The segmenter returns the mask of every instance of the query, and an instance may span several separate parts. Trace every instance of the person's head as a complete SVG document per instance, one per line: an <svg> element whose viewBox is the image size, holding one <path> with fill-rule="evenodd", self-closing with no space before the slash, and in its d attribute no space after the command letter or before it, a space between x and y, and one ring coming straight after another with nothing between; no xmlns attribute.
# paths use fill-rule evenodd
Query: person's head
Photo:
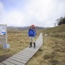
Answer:
<svg viewBox="0 0 65 65"><path fill-rule="evenodd" d="M35 29L35 25L32 25L29 27Z"/></svg>

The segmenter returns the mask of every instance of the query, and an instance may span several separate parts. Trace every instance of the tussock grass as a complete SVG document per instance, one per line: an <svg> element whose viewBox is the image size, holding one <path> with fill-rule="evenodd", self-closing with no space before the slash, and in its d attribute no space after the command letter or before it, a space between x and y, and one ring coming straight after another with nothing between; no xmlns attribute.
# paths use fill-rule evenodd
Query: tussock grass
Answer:
<svg viewBox="0 0 65 65"><path fill-rule="evenodd" d="M60 25L62 26L55 27L50 29L44 30L38 30L37 35L38 36L41 31L43 32L43 39L44 41L42 46L39 50L33 57L34 58L29 59L31 60L25 65L65 65L65 36L64 38L65 32L65 25ZM29 39L26 33L26 30L24 34L24 31L22 35L21 33L23 32L15 33L17 34L11 33L8 34L9 38L8 37L9 41L10 45L11 43L11 49L7 51L5 51L1 49L0 53L2 52L2 54L0 54L1 55L2 58L2 55L6 54L7 57L9 53L10 54L12 54L10 56L16 53L25 48L29 45ZM44 36L44 34L46 34L47 32L48 36Z"/></svg>
<svg viewBox="0 0 65 65"><path fill-rule="evenodd" d="M6 50L5 51L2 47L2 45L0 45L0 62L4 60L17 53L21 51L27 47L28 47L30 42L30 38L28 37L28 33L27 32L29 31L25 30L23 31L18 32L17 30L16 34L14 31L8 31L8 42L10 45L10 49ZM35 41L38 36L40 34L38 33L35 39Z"/></svg>
<svg viewBox="0 0 65 65"><path fill-rule="evenodd" d="M64 51L65 47L65 42L64 44L65 41L62 39L57 38L53 37L51 37L47 36L49 37L44 37L44 43L40 50L36 53L33 57L27 64L28 65L32 65L30 64L35 65L58 65L62 64L65 65L64 61L65 63L65 49Z"/></svg>
<svg viewBox="0 0 65 65"><path fill-rule="evenodd" d="M43 44L41 48L33 57L27 64L28 65L65 65L65 25L60 25L62 26L56 26L58 27L51 28L44 30L43 30L43 40L44 40ZM44 34L45 34L49 34L46 36Z"/></svg>

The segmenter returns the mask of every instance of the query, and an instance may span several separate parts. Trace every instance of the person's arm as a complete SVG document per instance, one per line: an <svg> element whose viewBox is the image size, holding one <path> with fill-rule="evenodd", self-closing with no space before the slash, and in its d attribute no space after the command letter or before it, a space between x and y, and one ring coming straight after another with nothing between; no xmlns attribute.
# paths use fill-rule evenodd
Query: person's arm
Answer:
<svg viewBox="0 0 65 65"><path fill-rule="evenodd" d="M36 29L34 29L35 33L34 35L36 36Z"/></svg>
<svg viewBox="0 0 65 65"><path fill-rule="evenodd" d="M29 32L30 28L28 31L28 35L29 37Z"/></svg>

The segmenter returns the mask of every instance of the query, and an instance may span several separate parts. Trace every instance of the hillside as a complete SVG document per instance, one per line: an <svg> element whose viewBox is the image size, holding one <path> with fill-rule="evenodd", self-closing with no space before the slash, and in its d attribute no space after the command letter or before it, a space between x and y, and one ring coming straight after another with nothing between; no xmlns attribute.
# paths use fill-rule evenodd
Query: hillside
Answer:
<svg viewBox="0 0 65 65"><path fill-rule="evenodd" d="M65 32L65 24L57 26L56 27L50 28L44 30L43 33L48 33L46 34L53 33L60 33Z"/></svg>
<svg viewBox="0 0 65 65"><path fill-rule="evenodd" d="M65 24L52 28L47 29L42 32L45 34L49 34L47 35L53 36L58 38L62 38L65 39Z"/></svg>

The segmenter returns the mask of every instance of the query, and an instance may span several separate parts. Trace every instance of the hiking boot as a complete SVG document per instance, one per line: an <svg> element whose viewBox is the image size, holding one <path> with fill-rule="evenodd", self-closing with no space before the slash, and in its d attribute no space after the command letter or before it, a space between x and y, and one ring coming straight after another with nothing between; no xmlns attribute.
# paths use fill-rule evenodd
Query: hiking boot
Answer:
<svg viewBox="0 0 65 65"><path fill-rule="evenodd" d="M36 43L34 41L34 48L36 48Z"/></svg>
<svg viewBox="0 0 65 65"><path fill-rule="evenodd" d="M32 47L32 42L30 42L30 47L28 48Z"/></svg>

